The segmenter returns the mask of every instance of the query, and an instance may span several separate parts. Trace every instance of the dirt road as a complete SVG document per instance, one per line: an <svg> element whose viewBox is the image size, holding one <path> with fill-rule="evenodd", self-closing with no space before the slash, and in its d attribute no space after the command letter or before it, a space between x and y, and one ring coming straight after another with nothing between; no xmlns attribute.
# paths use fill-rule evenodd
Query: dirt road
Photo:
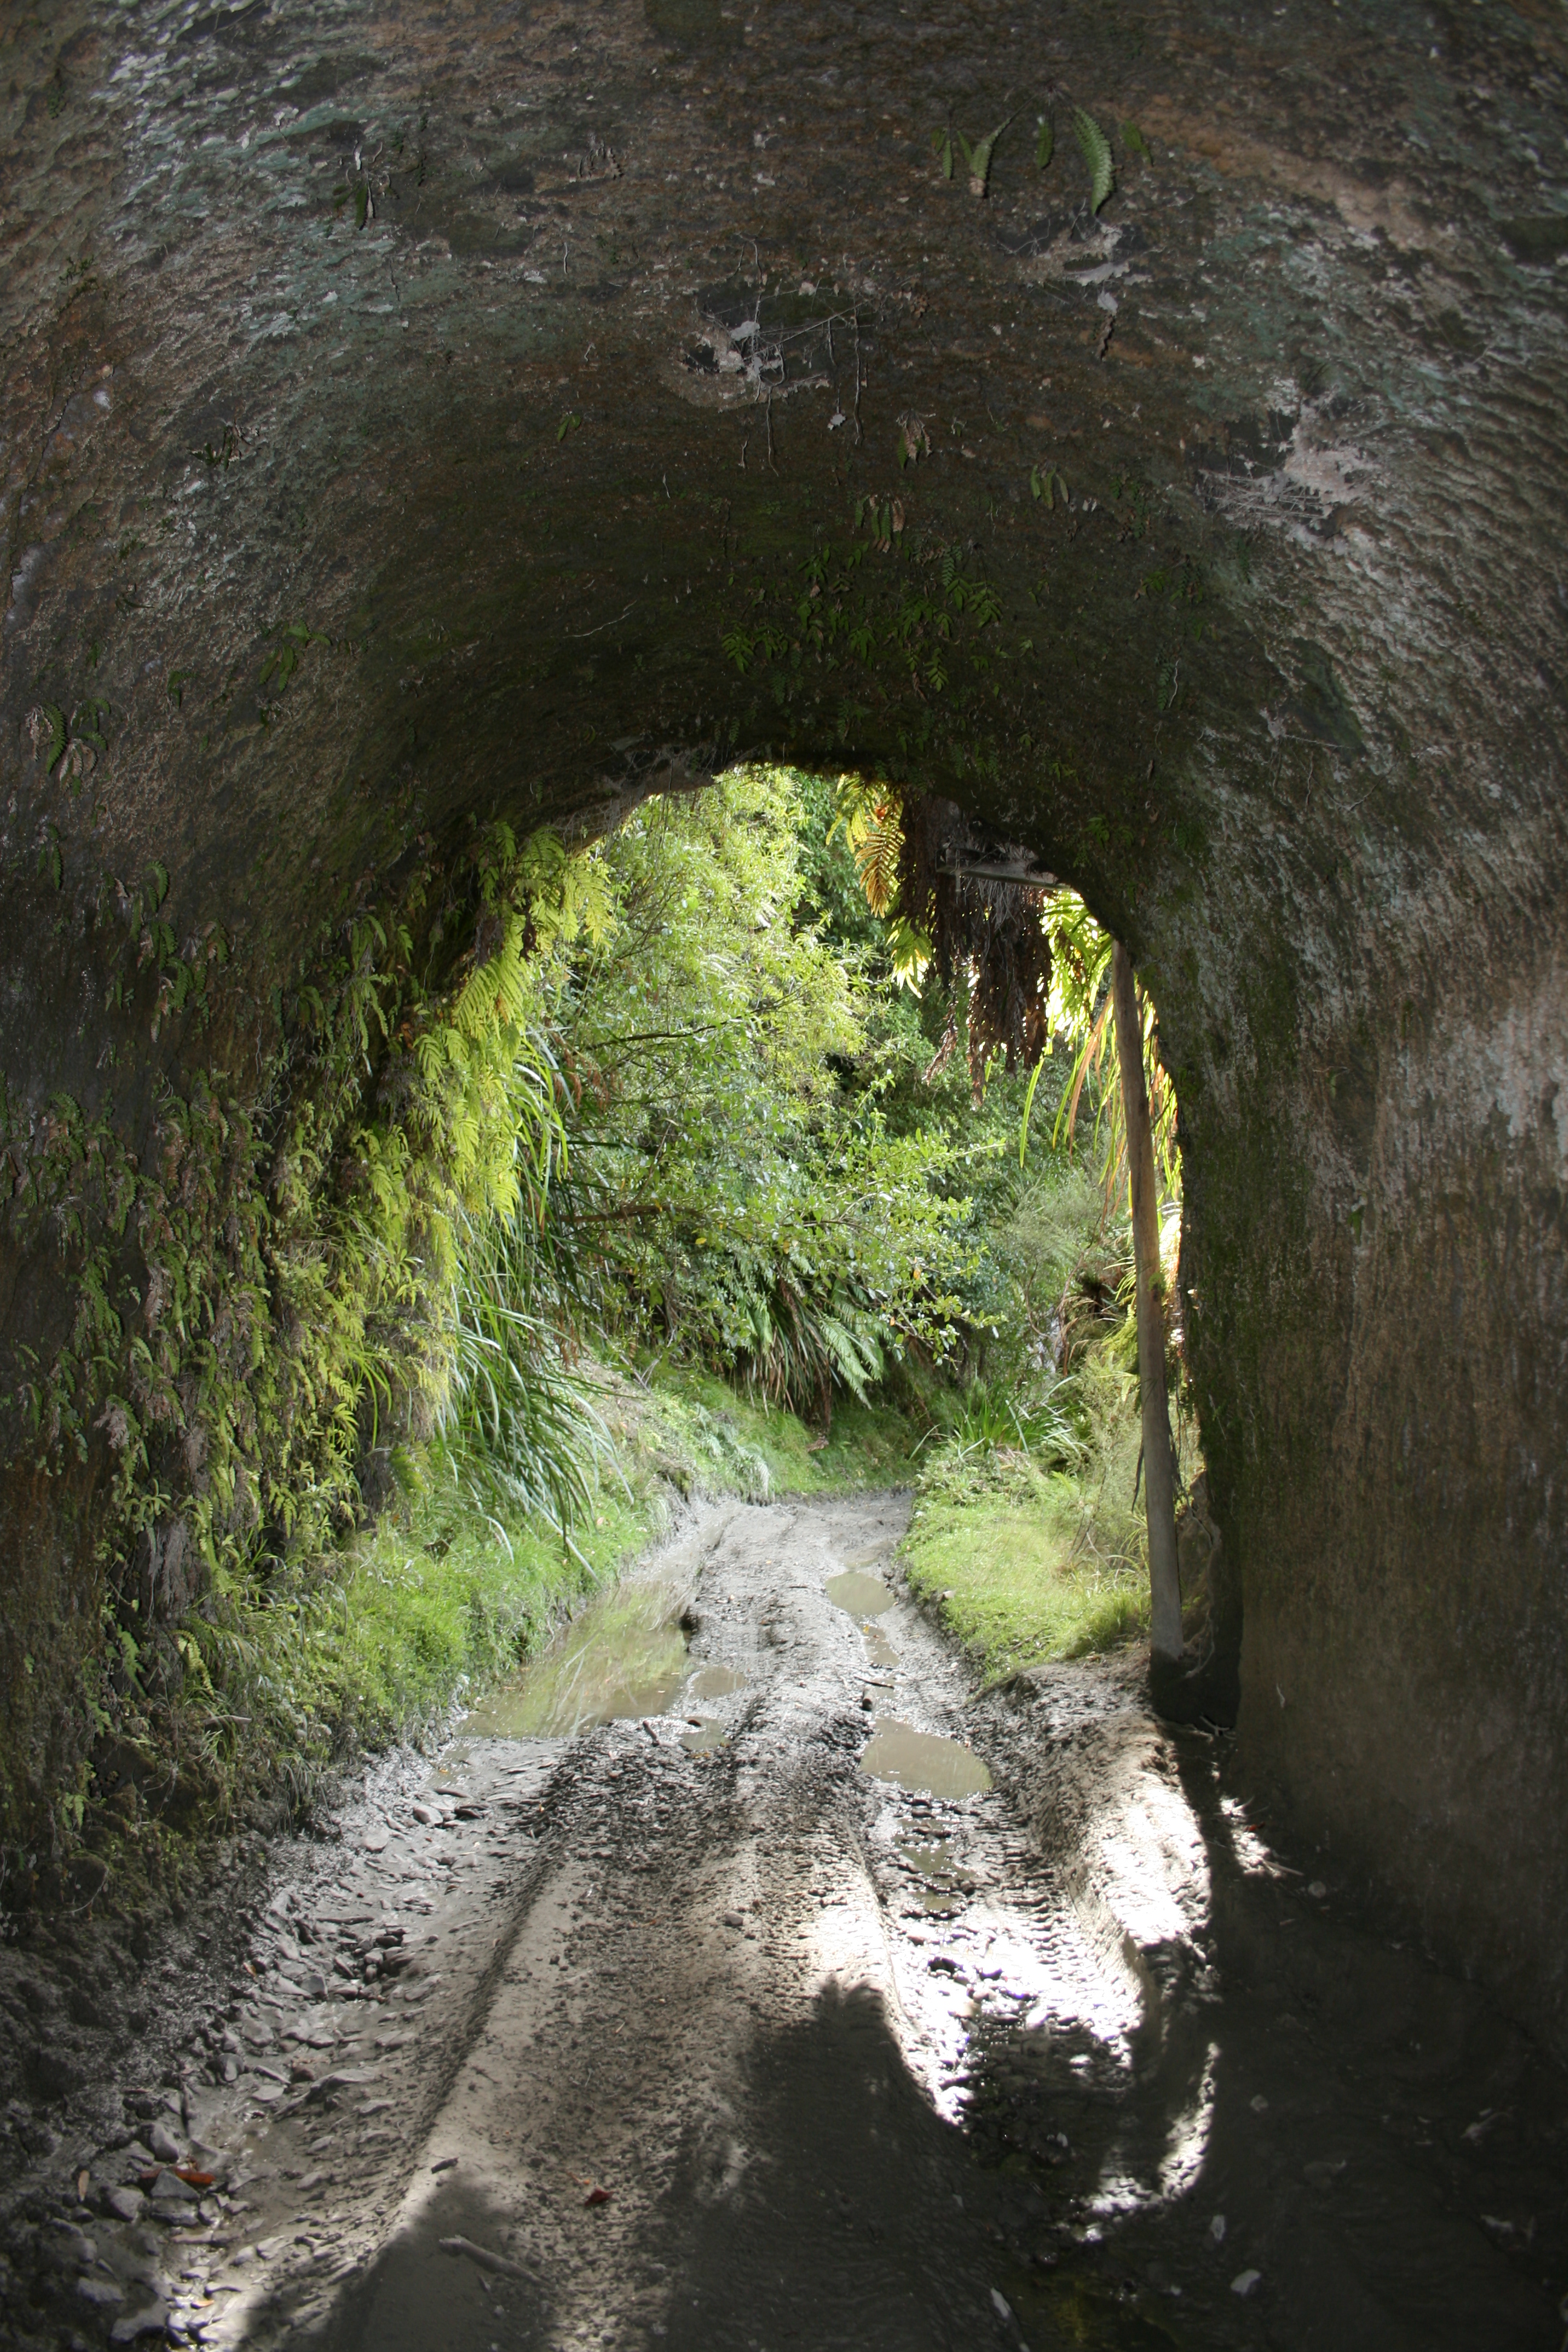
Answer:
<svg viewBox="0 0 1568 2352"><path fill-rule="evenodd" d="M1221 1785L1212 1742L1162 1734L1115 1674L1067 1667L984 1702L898 1583L893 1554L908 1506L881 1496L831 1504L715 1507L510 1698L477 1716L434 1774L407 1759L382 1772L331 1838L283 1850L247 1964L195 2067L148 2096L130 2147L95 2158L74 2225L82 2343L173 2334L225 2347L319 2343L339 2352L938 2352L986 2344L1328 2347L1559 2347L1563 2262L1561 2076L1471 1993L1342 1915L1342 1890L1283 1865ZM561 1727L620 1706L633 1711L571 1735Z"/></svg>

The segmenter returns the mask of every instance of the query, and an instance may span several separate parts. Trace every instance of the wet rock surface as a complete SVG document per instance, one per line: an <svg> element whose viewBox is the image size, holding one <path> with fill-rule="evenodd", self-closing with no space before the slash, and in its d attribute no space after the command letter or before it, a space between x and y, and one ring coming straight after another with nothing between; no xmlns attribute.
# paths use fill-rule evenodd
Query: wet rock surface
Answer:
<svg viewBox="0 0 1568 2352"><path fill-rule="evenodd" d="M1560 2183L1568 2103L1561 2073L1482 1998L1356 1912L1329 1860L1279 1852L1228 1788L1221 1745L1152 1722L1126 1668L1053 1667L982 1696L900 1585L893 1554L908 1506L880 1497L707 1511L647 1570L658 1635L683 1614L692 1632L686 1679L669 1708L550 1736L461 1735L437 1759L392 1759L318 1835L274 1844L226 1942L193 1919L142 1966L172 1991L164 2034L69 2098L14 2103L5 2219L4 2329L18 2347L182 2341L232 2347L680 2347L1052 2346L1555 2347L1568 2261ZM3 1978L45 2052L68 2011L69 1956L7 1949ZM909 1728L893 1780L869 1771L894 1721ZM993 1785L942 1796L955 1758Z"/></svg>

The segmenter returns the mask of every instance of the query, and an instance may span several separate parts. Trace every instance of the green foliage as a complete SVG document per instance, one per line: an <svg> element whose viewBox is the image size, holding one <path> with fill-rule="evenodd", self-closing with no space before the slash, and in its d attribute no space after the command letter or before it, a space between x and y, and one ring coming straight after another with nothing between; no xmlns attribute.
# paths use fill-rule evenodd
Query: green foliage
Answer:
<svg viewBox="0 0 1568 2352"><path fill-rule="evenodd" d="M802 913L801 807L795 782L781 771L736 771L697 802L651 802L592 856L615 909L599 948L569 963L553 1009L573 1093L570 1180L554 1193L553 1220L582 1265L591 1242L598 1310L633 1343L651 1339L747 1381L767 1396L830 1413L836 1389L864 1397L910 1344L939 1356L951 1346L964 1267L963 1211L934 1188L953 1160L946 1139L890 1132L874 1083L858 1086L849 1074L867 1049L874 998L859 958L826 942Z"/></svg>
<svg viewBox="0 0 1568 2352"><path fill-rule="evenodd" d="M977 1382L955 1400L922 1455L916 1503L903 1552L912 1589L931 1601L988 1675L1001 1676L1034 1664L1114 1648L1148 1630L1147 1524L1137 1499L1141 1443L1136 1373L1136 1334L1125 1278L1131 1248L1124 1230L1106 1232L1095 1188L1069 1173L1044 1179L1024 1197L994 1243L1024 1301L1028 1339L1016 1351L1008 1384ZM1178 1415L1178 1470L1188 1483L1200 1466L1190 1422ZM1054 1370L1058 1357L1071 1365L1065 1376Z"/></svg>
<svg viewBox="0 0 1568 2352"><path fill-rule="evenodd" d="M1061 1097L1052 1139L1055 1150L1070 1150L1086 1085L1095 1108L1097 1130L1103 1138L1101 1177L1107 1204L1125 1194L1127 1181L1125 1123L1117 1062L1110 983L1112 941L1075 892L1062 888L1049 898L1043 916L1051 941L1053 982L1050 1010L1051 1034L1066 1037L1073 1055L1071 1073ZM1181 1171L1175 1091L1160 1058L1156 1019L1152 1001L1140 986L1137 992L1142 1021L1145 1082L1149 1094L1157 1172L1166 1198L1180 1198ZM1019 1167L1026 1161L1033 1094L1032 1080L1019 1139Z"/></svg>
<svg viewBox="0 0 1568 2352"><path fill-rule="evenodd" d="M1042 172L1048 167L1054 154L1055 140L1054 116L1048 112L1038 117L1036 152L1036 167Z"/></svg>
<svg viewBox="0 0 1568 2352"><path fill-rule="evenodd" d="M46 768L52 772L63 756L67 742L67 724L63 711L57 705L43 705L44 714L50 730L50 739L46 759Z"/></svg>
<svg viewBox="0 0 1568 2352"><path fill-rule="evenodd" d="M969 175L969 191L973 195L984 196L995 143L1006 125L1006 121L972 145L961 131L957 135ZM944 175L951 177L951 157Z"/></svg>
<svg viewBox="0 0 1568 2352"><path fill-rule="evenodd" d="M1097 214L1115 188L1115 172L1110 143L1098 123L1080 107L1075 106L1071 114L1074 132L1090 174L1091 185L1091 210Z"/></svg>
<svg viewBox="0 0 1568 2352"><path fill-rule="evenodd" d="M889 900L900 809L886 790L752 768L699 796L647 802L618 834L584 852L492 824L443 867L420 866L395 899L346 915L271 999L269 1042L241 1078L215 1065L158 1097L138 1148L61 1094L39 1113L0 1102L0 1194L13 1245L57 1269L65 1323L38 1326L9 1399L13 1447L48 1470L98 1457L104 1639L80 1702L93 1724L195 1758L218 1803L247 1802L286 1756L297 1800L337 1755L437 1715L468 1677L497 1670L655 1521L658 1481L758 1495L910 1476L912 1433L888 1398L903 1395L929 1427L924 1475L991 1477L999 1463L1080 1482L1099 1455L1088 1389L1047 1397L1040 1382L1068 1213L1007 1150L1035 1097L998 1072L975 1105L952 1051L966 1013L935 984L920 940ZM186 935L160 864L132 888L106 882L98 914L114 945L110 1001L124 1008L237 1030L226 940ZM996 593L951 550L928 551L876 617L877 655L921 666L1000 623ZM847 635L853 569L824 548L785 621L752 614L726 654L776 664L814 630ZM145 1562L175 1528L203 1567L197 1601L177 1624L142 1613ZM273 641L268 675L281 688L318 634L299 621ZM955 1414L933 1366L970 1383ZM634 1383L605 1370L616 1349L641 1368ZM1024 1402L1004 1399L995 1381L1024 1373Z"/></svg>

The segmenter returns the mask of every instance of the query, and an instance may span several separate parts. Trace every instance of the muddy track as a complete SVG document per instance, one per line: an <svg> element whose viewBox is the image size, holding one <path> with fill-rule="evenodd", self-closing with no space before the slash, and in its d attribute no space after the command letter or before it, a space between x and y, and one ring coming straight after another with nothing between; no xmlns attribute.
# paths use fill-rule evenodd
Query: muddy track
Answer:
<svg viewBox="0 0 1568 2352"><path fill-rule="evenodd" d="M236 2347L316 2342L338 2352L538 2352L580 2347L914 2351L988 2344L1393 2348L1559 2346L1564 2269L1562 2077L1470 1992L1347 1916L1342 1889L1284 1866L1225 1790L1212 1743L1160 1732L1125 1677L1100 1668L1057 1668L985 1700L897 1583L901 1498L708 1509L647 1570L654 1627L685 1609L691 1653L663 1660L658 1707L567 1736L506 1736L492 1708L430 1769L407 1757L384 1767L326 1839L279 1847L247 1959L166 2085L132 2090L128 2126L26 2210L31 2294L17 2343L187 2340Z"/></svg>

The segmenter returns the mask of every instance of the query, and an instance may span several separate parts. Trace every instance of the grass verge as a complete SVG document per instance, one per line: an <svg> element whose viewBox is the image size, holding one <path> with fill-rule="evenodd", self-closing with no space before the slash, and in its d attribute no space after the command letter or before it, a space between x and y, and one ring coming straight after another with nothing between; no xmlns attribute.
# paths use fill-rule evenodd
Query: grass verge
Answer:
<svg viewBox="0 0 1568 2352"><path fill-rule="evenodd" d="M923 1485L902 1554L910 1584L918 1596L935 1604L941 1621L991 1680L1046 1661L1079 1657L1116 1648L1147 1632L1149 1614L1147 1579L1141 1568L1088 1555L1083 1545L1083 1496L1077 1479L1004 1451L982 1465L963 1465L961 1484L951 1476L952 1465L937 1463Z"/></svg>
<svg viewBox="0 0 1568 2352"><path fill-rule="evenodd" d="M1140 1444L1136 1378L1126 1369L1126 1334L1115 1330L1082 1355L1077 1370L1004 1423L982 1396L923 1463L902 1556L911 1590L928 1602L990 1681L1026 1666L1112 1651L1147 1635L1150 1611L1146 1526L1142 1504L1133 1500ZM1189 1478L1199 1466L1188 1435L1179 1467Z"/></svg>

